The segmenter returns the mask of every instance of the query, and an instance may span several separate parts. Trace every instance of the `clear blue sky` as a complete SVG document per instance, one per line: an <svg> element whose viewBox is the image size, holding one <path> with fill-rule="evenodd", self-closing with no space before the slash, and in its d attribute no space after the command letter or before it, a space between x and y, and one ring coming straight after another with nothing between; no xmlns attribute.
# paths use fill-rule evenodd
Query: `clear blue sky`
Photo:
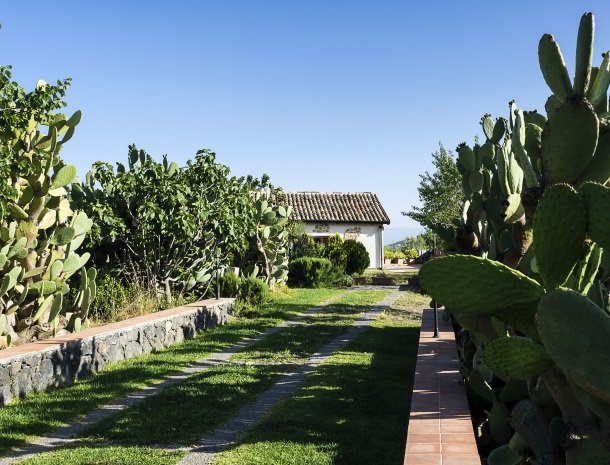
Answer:
<svg viewBox="0 0 610 465"><path fill-rule="evenodd" d="M537 42L546 31L555 34L572 71L579 16L586 11L594 11L597 23L596 62L610 45L610 4L606 1L501 2L479 1L334 1L330 0L234 1L63 1L58 4L40 1L19 2L4 0L0 12L0 63L13 65L14 77L28 89L40 79L74 78L68 96L69 110L81 109L84 118L62 155L83 175L94 160L124 161L130 142L158 157L165 153L182 164L200 148L211 148L236 175L269 173L273 182L287 190L376 191L392 220L386 238L393 240L417 225L399 213L417 202L418 174L431 169L431 155L441 141L448 149L481 133L478 119L486 112L506 117L508 101L515 98L522 109L542 109L548 92L537 66Z"/></svg>

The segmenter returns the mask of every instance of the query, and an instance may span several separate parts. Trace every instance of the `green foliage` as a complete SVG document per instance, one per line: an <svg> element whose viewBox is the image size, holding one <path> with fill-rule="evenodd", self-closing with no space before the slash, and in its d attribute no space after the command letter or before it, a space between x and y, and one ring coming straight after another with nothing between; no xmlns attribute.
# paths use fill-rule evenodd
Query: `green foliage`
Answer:
<svg viewBox="0 0 610 465"><path fill-rule="evenodd" d="M384 249L384 259L395 260L401 259L405 260L406 256L401 250L394 249L387 247L385 248Z"/></svg>
<svg viewBox="0 0 610 465"><path fill-rule="evenodd" d="M97 285L97 297L95 302L91 309L91 317L99 320L110 321L115 319L120 310L130 302L131 298L131 294L130 289L126 286L117 278L108 273L104 273L98 278Z"/></svg>
<svg viewBox="0 0 610 465"><path fill-rule="evenodd" d="M270 290L268 285L262 280L253 276L243 277L239 277L232 273L225 273L221 278L220 282L221 290L221 296L226 297L232 297L237 299L236 304L236 313L250 316L262 304L269 300Z"/></svg>
<svg viewBox="0 0 610 465"><path fill-rule="evenodd" d="M239 298L249 306L252 307L256 307L266 302L269 298L269 286L262 280L252 276L242 278L240 285L240 293Z"/></svg>
<svg viewBox="0 0 610 465"><path fill-rule="evenodd" d="M447 151L441 143L438 151L432 154L432 161L435 171L431 174L427 172L420 176L420 183L418 190L421 207L413 206L409 212L402 213L428 229L445 228L453 228L461 215L461 206L464 200L460 178L460 174L456 166L455 160L451 151Z"/></svg>
<svg viewBox="0 0 610 465"><path fill-rule="evenodd" d="M286 229L292 209L285 201L285 194L279 189L274 189L265 186L254 193L254 215L253 234L250 240L250 251L248 263L245 268L245 273L254 276L259 276L273 289L276 283L285 283L288 275L288 259L289 233Z"/></svg>
<svg viewBox="0 0 610 465"><path fill-rule="evenodd" d="M206 293L218 259L220 267L227 265L229 255L242 253L246 248L254 214L250 191L259 183L252 179L230 177L228 167L216 163L213 151L201 150L183 168L169 162L165 156L160 164L144 151L131 145L128 154L128 169L118 162L116 171L107 163L95 162L82 188L73 192L75 202L95 220L92 236L87 245L100 265L106 265L120 272L127 280L142 282L144 287L153 288L171 304L173 295L182 295L187 292L202 296Z"/></svg>
<svg viewBox="0 0 610 465"><path fill-rule="evenodd" d="M290 247L290 258L293 259L306 256L323 258L324 244L315 241L311 236L304 232L302 234L293 238Z"/></svg>
<svg viewBox="0 0 610 465"><path fill-rule="evenodd" d="M511 101L509 118L493 121L488 114L481 120L486 139L484 145L460 145L458 165L466 198L460 227L454 237L460 250L478 255L453 255L432 260L423 266L419 275L423 288L446 307L468 333L463 336L461 346L462 369L470 391L478 394L471 399L489 414L483 428L498 447L489 457L489 463L609 463L610 449L606 436L610 426L610 379L605 361L610 330L608 295L610 263L605 255L610 229L610 188L603 185L610 181L610 163L595 161L609 159L606 145L610 54L606 54L598 70L590 65L593 36L593 16L584 14L579 32L575 84L573 88L558 46L551 35L545 34L538 45L541 71L553 94L546 103L548 118L535 112L523 112ZM527 380L527 397L514 404L514 397L502 395L512 381Z"/></svg>
<svg viewBox="0 0 610 465"><path fill-rule="evenodd" d="M235 298L239 296L242 279L233 273L226 273L220 277L220 282L221 296Z"/></svg>
<svg viewBox="0 0 610 465"><path fill-rule="evenodd" d="M291 261L289 264L288 285L291 287L303 287L310 288L321 287L328 283L329 277L333 269L333 265L330 260L326 258L308 257L302 257Z"/></svg>
<svg viewBox="0 0 610 465"><path fill-rule="evenodd" d="M332 264L337 268L341 270L345 270L347 257L346 251L343 246L343 240L339 234L334 234L328 238L328 240L324 246L322 253L323 257L329 259Z"/></svg>
<svg viewBox="0 0 610 465"><path fill-rule="evenodd" d="M411 248L409 249L403 250L403 252L406 258L411 260L416 259L419 255L417 250L413 248Z"/></svg>
<svg viewBox="0 0 610 465"><path fill-rule="evenodd" d="M362 274L370 265L370 257L364 245L360 242L353 240L347 240L342 244L346 254L346 261L345 272L347 275L358 274Z"/></svg>
<svg viewBox="0 0 610 465"><path fill-rule="evenodd" d="M65 94L69 81L57 82L56 87L39 80L34 91L28 93L11 79L10 67L0 68L0 152L0 173L5 181L0 188L0 347L8 346L12 342L26 342L34 336L41 338L54 334L60 329L79 330L86 322L90 306L96 295L95 269L84 269L90 255L75 253L91 228L91 222L85 213L74 210L69 197L70 190L77 186L76 168L63 162L58 154L72 136L81 117L80 110L69 118L55 111L66 105L61 99ZM77 273L79 278L74 298L69 298L70 278Z"/></svg>

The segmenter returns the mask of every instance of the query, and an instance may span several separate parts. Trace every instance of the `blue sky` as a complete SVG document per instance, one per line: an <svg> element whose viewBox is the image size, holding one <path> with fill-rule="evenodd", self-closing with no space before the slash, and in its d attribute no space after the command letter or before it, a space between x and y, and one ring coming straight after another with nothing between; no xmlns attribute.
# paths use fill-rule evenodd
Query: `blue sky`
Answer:
<svg viewBox="0 0 610 465"><path fill-rule="evenodd" d="M463 1L334 1L330 0L236 1L145 1L63 2L55 6L43 1L14 2L4 1L0 10L0 63L13 65L14 78L29 89L40 79L74 78L67 98L70 110L82 109L83 119L62 157L77 165L82 176L94 160L123 161L131 142L159 158L164 154L182 164L200 148L212 148L235 175L268 173L274 183L290 190L345 191L376 191L392 221L385 237L391 241L419 227L399 213L417 203L418 174L431 169L431 155L441 141L449 149L480 134L479 118L486 112L506 117L508 100L515 99L521 108L542 110L548 93L537 64L537 42L544 32L554 33L572 72L577 29L581 14L591 10L597 15L596 63L610 44L610 4L606 1L503 2Z"/></svg>

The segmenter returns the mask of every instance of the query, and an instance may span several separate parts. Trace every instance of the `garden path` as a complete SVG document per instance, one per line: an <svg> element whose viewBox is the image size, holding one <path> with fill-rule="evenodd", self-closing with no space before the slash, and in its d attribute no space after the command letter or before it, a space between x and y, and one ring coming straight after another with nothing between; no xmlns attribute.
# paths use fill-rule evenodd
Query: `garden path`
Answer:
<svg viewBox="0 0 610 465"><path fill-rule="evenodd" d="M260 420L270 409L296 390L308 373L332 356L336 352L340 350L361 333L385 310L398 298L400 291L394 286L393 292L379 302L355 321L348 332L337 337L323 347L303 364L298 365L289 373L268 390L255 401L241 408L232 419L221 425L216 430L202 438L197 446L178 462L178 465L208 465L218 453L236 443L240 437L254 424Z"/></svg>
<svg viewBox="0 0 610 465"><path fill-rule="evenodd" d="M16 462L76 441L75 437L85 431L93 424L114 413L124 410L161 391L195 374L206 370L218 365L228 363L233 355L284 329L298 325L301 321L309 316L313 315L343 296L345 293L327 300L306 310L294 319L287 320L261 333L255 337L244 339L229 348L213 354L198 361L192 365L169 376L160 382L154 383L138 391L116 399L92 411L88 414L46 436L39 437L18 450L0 458L0 465L10 465Z"/></svg>

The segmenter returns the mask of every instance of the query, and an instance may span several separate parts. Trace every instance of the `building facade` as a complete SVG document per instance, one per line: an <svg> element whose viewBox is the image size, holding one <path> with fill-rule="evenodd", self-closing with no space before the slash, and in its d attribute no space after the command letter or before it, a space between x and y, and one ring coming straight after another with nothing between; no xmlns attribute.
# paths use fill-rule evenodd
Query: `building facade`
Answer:
<svg viewBox="0 0 610 465"><path fill-rule="evenodd" d="M383 269L383 237L384 225L389 224L390 220L375 193L367 192L348 193L344 192L287 192L287 203L293 207L293 212L291 218L303 222L307 233L315 240L324 242L332 235L337 234L345 240L351 239L359 241L365 246L370 258L370 268Z"/></svg>

